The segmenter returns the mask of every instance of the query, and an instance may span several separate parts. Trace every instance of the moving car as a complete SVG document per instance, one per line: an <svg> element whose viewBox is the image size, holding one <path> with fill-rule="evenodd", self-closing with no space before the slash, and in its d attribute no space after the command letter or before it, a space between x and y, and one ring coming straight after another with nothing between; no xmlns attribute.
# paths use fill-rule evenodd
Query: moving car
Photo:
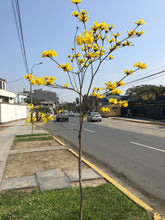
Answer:
<svg viewBox="0 0 165 220"><path fill-rule="evenodd" d="M89 122L96 121L100 121L101 122L102 121L102 117L100 113L98 112L90 112L87 117L87 121Z"/></svg>
<svg viewBox="0 0 165 220"><path fill-rule="evenodd" d="M71 111L67 114L70 116L74 116L74 112L72 111Z"/></svg>
<svg viewBox="0 0 165 220"><path fill-rule="evenodd" d="M59 120L64 121L69 121L68 112L68 110L64 110L62 113L58 112L56 116L56 121L61 121Z"/></svg>

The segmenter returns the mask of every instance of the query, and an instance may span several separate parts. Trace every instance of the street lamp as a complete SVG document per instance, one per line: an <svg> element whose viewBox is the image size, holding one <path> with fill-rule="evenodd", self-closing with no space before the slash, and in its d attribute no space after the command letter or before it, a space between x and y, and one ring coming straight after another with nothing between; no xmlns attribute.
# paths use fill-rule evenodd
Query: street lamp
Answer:
<svg viewBox="0 0 165 220"><path fill-rule="evenodd" d="M30 93L31 105L32 107L32 84L30 82ZM33 68L38 65L42 64L44 62L39 62L41 63L35 64L31 67L31 73L30 74L34 73L33 72Z"/></svg>

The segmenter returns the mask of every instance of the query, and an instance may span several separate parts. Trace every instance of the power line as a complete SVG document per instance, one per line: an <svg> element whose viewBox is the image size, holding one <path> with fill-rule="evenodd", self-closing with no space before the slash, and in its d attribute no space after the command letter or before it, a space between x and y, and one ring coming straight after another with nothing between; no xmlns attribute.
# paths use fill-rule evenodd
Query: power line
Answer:
<svg viewBox="0 0 165 220"><path fill-rule="evenodd" d="M136 81L141 81L141 80L149 78L163 73L165 72L165 70L158 72L144 77L131 81L130 81L124 84L127 85L131 83L138 82Z"/></svg>
<svg viewBox="0 0 165 220"><path fill-rule="evenodd" d="M18 36L20 45L23 58L25 67L27 74L29 74L29 71L27 59L25 47L24 40L23 32L22 27L21 16L20 12L19 1L17 0L15 0L15 4L14 5L14 0L10 0L12 1L12 6L15 20Z"/></svg>
<svg viewBox="0 0 165 220"><path fill-rule="evenodd" d="M11 83L19 81L25 79L22 77L17 79L16 79L8 82L7 80L8 85L10 83Z"/></svg>

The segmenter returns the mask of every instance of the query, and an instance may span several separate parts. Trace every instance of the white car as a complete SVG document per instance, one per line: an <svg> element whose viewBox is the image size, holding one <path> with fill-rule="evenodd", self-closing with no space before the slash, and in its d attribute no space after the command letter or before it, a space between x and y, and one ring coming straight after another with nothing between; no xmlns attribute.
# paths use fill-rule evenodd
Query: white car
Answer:
<svg viewBox="0 0 165 220"><path fill-rule="evenodd" d="M102 117L100 113L98 112L90 112L88 116L87 117L87 121L89 122L96 121L100 121L101 122L102 121Z"/></svg>
<svg viewBox="0 0 165 220"><path fill-rule="evenodd" d="M65 110L61 113L58 112L56 116L56 121L69 121L68 112L68 110Z"/></svg>
<svg viewBox="0 0 165 220"><path fill-rule="evenodd" d="M67 114L70 116L74 116L74 112L72 111L71 111Z"/></svg>

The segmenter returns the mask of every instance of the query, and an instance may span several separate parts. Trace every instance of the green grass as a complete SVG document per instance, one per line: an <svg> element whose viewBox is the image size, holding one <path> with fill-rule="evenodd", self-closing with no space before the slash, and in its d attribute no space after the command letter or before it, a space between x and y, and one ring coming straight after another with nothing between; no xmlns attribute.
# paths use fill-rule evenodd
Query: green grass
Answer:
<svg viewBox="0 0 165 220"><path fill-rule="evenodd" d="M36 134L22 135L17 135L14 137L18 138L23 137L27 137L40 136L51 135L48 133L38 133L40 134Z"/></svg>
<svg viewBox="0 0 165 220"><path fill-rule="evenodd" d="M47 136L49 137L36 137L22 138L16 138L15 137L14 142L29 141L42 141L49 140L53 140L53 137L51 136Z"/></svg>
<svg viewBox="0 0 165 220"><path fill-rule="evenodd" d="M30 135L31 136L16 137L18 136L15 137L14 142L27 141L42 141L49 140L53 140L53 137L51 135L47 136L46 134L46 136L42 136Z"/></svg>
<svg viewBox="0 0 165 220"><path fill-rule="evenodd" d="M0 197L0 219L6 219L4 220L15 219L20 220L24 219L43 220L74 220L78 219L79 207L79 188L70 188L62 190L48 191L42 192L38 189L33 191L32 194L29 194L18 191L13 191L1 192ZM86 220L151 220L152 218L151 214L148 214L144 209L140 207L125 196L111 184L105 184L97 187L87 187L83 189L83 219Z"/></svg>

